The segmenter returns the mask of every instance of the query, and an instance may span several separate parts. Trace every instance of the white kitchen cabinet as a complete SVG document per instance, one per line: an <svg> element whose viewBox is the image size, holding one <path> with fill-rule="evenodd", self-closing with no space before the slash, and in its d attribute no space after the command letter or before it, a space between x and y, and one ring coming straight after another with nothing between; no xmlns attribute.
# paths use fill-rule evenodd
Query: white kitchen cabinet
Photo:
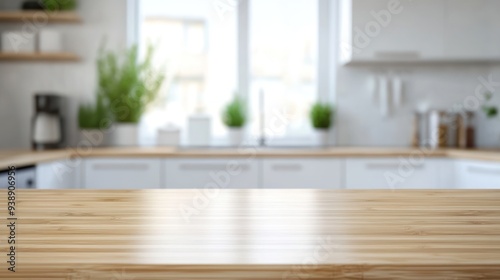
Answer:
<svg viewBox="0 0 500 280"><path fill-rule="evenodd" d="M53 162L41 163L36 166L36 189L75 189L79 188L79 183L81 164L83 164L83 160L67 160L65 161L59 161Z"/></svg>
<svg viewBox="0 0 500 280"><path fill-rule="evenodd" d="M496 0L446 0L445 32L444 34L445 44L445 52L447 56L465 59L483 59L496 58L500 57L500 46L497 33L500 27L500 20L497 13L500 9L500 1Z"/></svg>
<svg viewBox="0 0 500 280"><path fill-rule="evenodd" d="M456 160L448 158L444 158L442 159L435 159L433 160L437 163L437 167L439 171L438 174L438 185L440 189L454 189L458 188L456 184L455 171L456 166L455 161Z"/></svg>
<svg viewBox="0 0 500 280"><path fill-rule="evenodd" d="M343 168L343 159L305 158L285 158L283 159L263 159L262 166L263 188L267 188L292 189L296 188L311 189L338 189L342 188Z"/></svg>
<svg viewBox="0 0 500 280"><path fill-rule="evenodd" d="M355 159L351 158L346 160L346 189L435 189L442 188L442 183L444 179L440 179L443 161L442 159L425 158L419 162L415 161L411 162L410 159L402 158L361 158Z"/></svg>
<svg viewBox="0 0 500 280"><path fill-rule="evenodd" d="M458 188L465 189L500 189L500 164L498 163L476 161L460 160L456 162L455 171L456 185L457 183Z"/></svg>
<svg viewBox="0 0 500 280"><path fill-rule="evenodd" d="M341 4L341 22L342 54L344 62L357 61L390 61L432 59L443 57L444 53L444 21L446 4L444 0L426 0L410 1L388 0L343 0ZM346 54L350 48L350 54Z"/></svg>
<svg viewBox="0 0 500 280"><path fill-rule="evenodd" d="M108 158L103 159L85 159L82 171L82 186L86 189L152 189L161 188L161 178L162 174L161 165L161 159L125 158Z"/></svg>
<svg viewBox="0 0 500 280"><path fill-rule="evenodd" d="M163 172L165 175L164 180L164 187L171 189L187 189L218 188L233 188L237 189L246 188L260 188L259 177L259 159L236 158L214 159L183 159L173 158L164 160Z"/></svg>
<svg viewBox="0 0 500 280"><path fill-rule="evenodd" d="M341 51L343 63L397 62L401 61L420 62L487 61L500 59L500 38L497 34L500 27L500 19L497 14L500 9L500 1L496 0L426 0L410 1L388 0L341 0Z"/></svg>

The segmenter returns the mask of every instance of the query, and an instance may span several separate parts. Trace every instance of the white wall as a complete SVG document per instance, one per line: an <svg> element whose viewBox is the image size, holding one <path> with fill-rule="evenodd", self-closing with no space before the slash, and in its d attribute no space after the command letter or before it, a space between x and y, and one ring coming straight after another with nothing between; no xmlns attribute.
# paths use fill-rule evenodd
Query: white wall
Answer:
<svg viewBox="0 0 500 280"><path fill-rule="evenodd" d="M127 42L127 22L126 1L120 0L80 0L78 10L83 19L83 24L48 25L45 27L58 29L63 33L65 49L78 54L82 57L82 61L66 63L36 62L0 62L0 149L25 148L30 148L30 134L31 118L33 114L33 95L37 92L54 92L68 97L69 103L69 109L66 127L69 138L69 143L75 143L77 139L77 105L80 100L87 100L94 96L96 85L96 77L95 62L99 46L105 39L109 49L120 49L125 47ZM19 7L21 1L1 1L0 8L9 8L14 9ZM7 24L1 23L0 31L15 30L22 28L24 24Z"/></svg>
<svg viewBox="0 0 500 280"><path fill-rule="evenodd" d="M371 100L371 80L376 70L361 68L351 68L341 67L338 72L339 77L337 96L338 115L337 126L338 144L342 146L411 146L413 123L413 114L420 104L428 104L431 108L444 109L452 109L457 104L464 104L469 96L473 96L476 88L480 83L477 77L487 77L491 72L494 81L500 82L500 67L491 68L486 66L432 66L418 67L414 66L405 68L406 73L401 75L405 81L404 105L400 108L393 110L389 117L383 117L380 113L378 103ZM478 147L500 147L500 118L487 120L482 112L477 112L476 122L477 128L476 136ZM500 106L500 93L496 98L496 103Z"/></svg>

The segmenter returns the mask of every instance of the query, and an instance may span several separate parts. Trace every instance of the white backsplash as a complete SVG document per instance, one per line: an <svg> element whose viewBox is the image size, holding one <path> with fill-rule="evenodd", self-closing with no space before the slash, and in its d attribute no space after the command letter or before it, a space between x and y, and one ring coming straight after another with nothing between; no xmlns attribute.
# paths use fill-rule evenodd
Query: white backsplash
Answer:
<svg viewBox="0 0 500 280"><path fill-rule="evenodd" d="M458 104L464 104L469 96L474 96L476 87L481 84L479 77L487 78L491 74L494 81L500 82L500 66L492 67L485 65L451 65L436 65L401 67L394 68L386 67L340 67L338 71L338 81L337 104L338 110L337 129L338 145L343 146L409 146L412 140L413 120L413 114L419 106L446 110L451 109ZM373 89L372 82L373 76L377 73L384 73L388 70L399 72L404 82L403 105L399 108L393 109L389 117L383 117L380 113L379 105L372 100L371 93ZM477 130L476 135L478 147L500 147L500 118L488 120L480 110L476 117ZM495 103L500 105L500 87L497 87L498 94L495 98Z"/></svg>

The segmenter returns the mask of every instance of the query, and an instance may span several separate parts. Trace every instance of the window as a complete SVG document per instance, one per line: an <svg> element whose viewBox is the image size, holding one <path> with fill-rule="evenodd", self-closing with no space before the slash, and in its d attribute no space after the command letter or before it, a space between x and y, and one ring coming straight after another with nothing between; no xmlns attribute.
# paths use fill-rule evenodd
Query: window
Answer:
<svg viewBox="0 0 500 280"><path fill-rule="evenodd" d="M199 112L209 114L212 118L212 134L215 139L224 139L227 131L221 120L221 111L237 90L248 101L249 113L248 136L255 140L260 134L261 115L265 116L264 123L267 128L275 113L286 117L286 125L278 131L272 131L278 143L306 143L312 132L308 116L310 107L318 98L319 84L318 63L329 63L327 59L321 59L319 44L321 5L322 1L299 0L139 0L138 39L142 50L149 43L155 44L158 60L166 63L167 80L157 105L148 115L144 123L153 132L160 126L168 122L184 127L189 115ZM262 114L262 102L265 108Z"/></svg>
<svg viewBox="0 0 500 280"><path fill-rule="evenodd" d="M277 138L287 138L287 140L310 136L312 131L308 116L310 107L317 99L317 90L318 26L318 2L309 0L250 0L250 7L250 89L251 111L253 116L260 116L259 107L260 92L263 91L265 112L265 127L274 127L269 124L274 114L286 115L286 125L275 131L269 131ZM251 123L252 134L259 134L259 122L255 121Z"/></svg>
<svg viewBox="0 0 500 280"><path fill-rule="evenodd" d="M139 0L139 14L139 42L142 50L149 44L155 45L157 61L161 67L164 63L167 74L167 80L161 92L161 96L155 107L147 115L144 124L149 135L148 143L153 142L156 129L160 126L170 123L185 128L188 116L197 113L209 114L212 118L212 133L215 138L222 136L227 132L220 118L220 110L231 99L237 87L237 13L227 14L222 21L210 0Z"/></svg>

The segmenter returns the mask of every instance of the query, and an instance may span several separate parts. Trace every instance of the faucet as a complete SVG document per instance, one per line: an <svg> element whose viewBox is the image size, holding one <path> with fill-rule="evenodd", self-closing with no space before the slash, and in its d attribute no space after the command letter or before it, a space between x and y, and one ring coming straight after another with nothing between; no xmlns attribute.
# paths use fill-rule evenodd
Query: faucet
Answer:
<svg viewBox="0 0 500 280"><path fill-rule="evenodd" d="M260 133L259 142L259 146L263 147L266 146L265 126L265 96L264 91L261 87L259 94L259 105L260 125L260 130L259 128Z"/></svg>

